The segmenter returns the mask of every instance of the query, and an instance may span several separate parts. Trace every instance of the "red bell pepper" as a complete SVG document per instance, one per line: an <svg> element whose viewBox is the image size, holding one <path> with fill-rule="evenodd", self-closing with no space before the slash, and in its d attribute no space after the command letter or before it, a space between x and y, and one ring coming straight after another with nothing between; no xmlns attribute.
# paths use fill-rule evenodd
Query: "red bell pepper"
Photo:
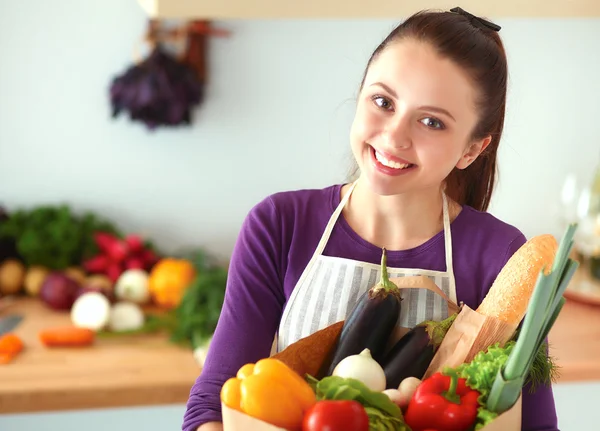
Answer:
<svg viewBox="0 0 600 431"><path fill-rule="evenodd" d="M445 431L466 431L472 428L477 416L479 392L468 387L464 378L459 378L457 373L453 371L442 373L438 372L434 374L419 385L410 401L405 414L405 421L412 431L424 431L428 430Z"/></svg>

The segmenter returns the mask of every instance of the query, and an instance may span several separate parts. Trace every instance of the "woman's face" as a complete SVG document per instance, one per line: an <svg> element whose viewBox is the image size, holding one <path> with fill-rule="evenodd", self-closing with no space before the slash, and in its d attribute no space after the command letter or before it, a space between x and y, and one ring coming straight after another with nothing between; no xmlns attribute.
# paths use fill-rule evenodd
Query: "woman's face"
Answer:
<svg viewBox="0 0 600 431"><path fill-rule="evenodd" d="M469 138L478 120L475 102L477 94L468 77L461 69L449 60L441 58L429 44L408 39L389 45L370 66L360 93L355 116L351 131L351 147L362 174L376 194L393 195L431 188L438 188L454 168L465 169L489 143L490 138L474 142Z"/></svg>

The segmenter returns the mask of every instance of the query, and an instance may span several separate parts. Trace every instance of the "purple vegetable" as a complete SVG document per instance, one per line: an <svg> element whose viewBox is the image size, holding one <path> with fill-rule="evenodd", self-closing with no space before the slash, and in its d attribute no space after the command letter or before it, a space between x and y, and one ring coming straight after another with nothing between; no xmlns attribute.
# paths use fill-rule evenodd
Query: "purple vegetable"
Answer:
<svg viewBox="0 0 600 431"><path fill-rule="evenodd" d="M45 304L54 309L59 310L69 310L75 300L80 287L76 281L61 272L53 272L46 277L40 289L40 297Z"/></svg>
<svg viewBox="0 0 600 431"><path fill-rule="evenodd" d="M191 125L191 110L202 101L204 93L203 85L194 69L188 65L180 62L158 45L151 54L142 62L127 69L123 75L114 78L110 88L110 95L113 119L124 111L128 112L131 120L143 122L150 130L163 126Z"/></svg>

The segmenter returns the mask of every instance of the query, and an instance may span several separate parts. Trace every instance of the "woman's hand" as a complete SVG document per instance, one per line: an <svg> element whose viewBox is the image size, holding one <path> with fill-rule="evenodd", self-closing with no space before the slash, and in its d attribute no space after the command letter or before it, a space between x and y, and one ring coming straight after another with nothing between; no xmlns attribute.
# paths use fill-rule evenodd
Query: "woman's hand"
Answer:
<svg viewBox="0 0 600 431"><path fill-rule="evenodd" d="M197 431L223 431L223 424L220 422L209 422L204 424L197 428Z"/></svg>

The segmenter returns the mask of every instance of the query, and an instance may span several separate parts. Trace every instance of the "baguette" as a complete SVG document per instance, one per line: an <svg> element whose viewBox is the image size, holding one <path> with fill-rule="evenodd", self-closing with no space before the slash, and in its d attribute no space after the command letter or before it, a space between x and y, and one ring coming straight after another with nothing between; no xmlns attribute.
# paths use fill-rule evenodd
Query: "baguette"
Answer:
<svg viewBox="0 0 600 431"><path fill-rule="evenodd" d="M525 315L526 311L540 272L543 268L547 275L550 271L558 249L558 244L554 236L546 233L532 238L520 247L510 258L499 273L486 296L476 311L483 315L493 317L510 324L519 324Z"/></svg>

